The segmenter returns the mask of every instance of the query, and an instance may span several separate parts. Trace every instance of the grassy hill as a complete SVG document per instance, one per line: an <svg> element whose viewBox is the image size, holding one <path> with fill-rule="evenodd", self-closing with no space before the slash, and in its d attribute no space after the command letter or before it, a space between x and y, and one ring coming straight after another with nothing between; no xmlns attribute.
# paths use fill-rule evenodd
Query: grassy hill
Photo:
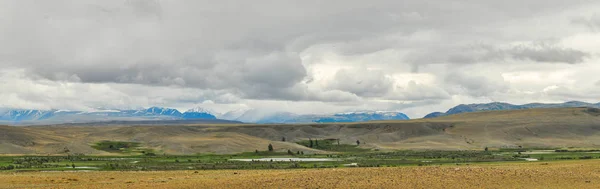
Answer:
<svg viewBox="0 0 600 189"><path fill-rule="evenodd" d="M535 109L466 113L430 119L423 119L400 121L383 121L359 123L272 125L233 124L223 125L210 125L131 126L123 125L101 126L38 126L22 127L0 126L0 154L52 154L77 153L107 155L115 155L114 151L106 151L93 146L102 141L111 141L134 142L141 148L151 150L156 153L181 154L210 153L225 154L242 152L263 151L267 149L268 144L273 144L275 151L303 151L307 153L327 153L319 149L297 144L310 139L335 139L346 145L356 145L357 139L361 144L357 148L385 150L410 149L431 149L458 150L492 148L514 148L518 146L533 148L596 147L600 147L600 110L587 108L555 108L553 109ZM286 141L281 140L285 137Z"/></svg>

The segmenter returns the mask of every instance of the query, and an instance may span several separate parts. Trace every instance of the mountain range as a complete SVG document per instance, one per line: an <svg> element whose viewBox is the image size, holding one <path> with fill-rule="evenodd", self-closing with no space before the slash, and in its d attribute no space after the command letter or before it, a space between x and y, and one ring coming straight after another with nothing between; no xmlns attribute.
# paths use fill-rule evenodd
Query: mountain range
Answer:
<svg viewBox="0 0 600 189"><path fill-rule="evenodd" d="M227 120L251 123L278 123L282 124L293 123L324 123L347 122L360 122L378 120L409 120L408 116L399 112L371 111L359 112L349 112L333 114L317 115L300 115L287 112L266 113L254 109L233 111L223 114L215 113L202 108L194 108L182 113L176 109L157 107L151 107L146 109L129 110L103 109L92 111L44 110L8 109L0 110L0 124L14 124L18 125L37 124L89 123L102 122L127 121L138 121L160 120L164 121L175 120Z"/></svg>
<svg viewBox="0 0 600 189"><path fill-rule="evenodd" d="M59 110L35 110L13 109L6 109L0 112L0 122L15 124L41 124L75 123L88 122L111 121L131 121L154 120L213 120L217 119L215 116L200 108L191 109L183 113L175 109L159 107L151 107L147 109L129 110L121 110L103 109L95 111L81 111Z"/></svg>
<svg viewBox="0 0 600 189"><path fill-rule="evenodd" d="M231 111L224 114L215 113L209 110L201 108L194 108L182 113L176 109L160 107L150 107L131 110L103 109L92 111L47 110L5 109L0 109L0 124L26 125L76 123L108 122L121 121L157 121L214 120L220 123L225 123L229 120L232 121L250 123L280 124L297 123L328 123L351 122L360 122L382 120L407 120L411 118L401 112L391 111L370 111L350 112L330 114L310 114L302 115L286 112L282 112L266 113L255 109L239 110ZM452 108L445 112L433 112L427 115L423 118L431 118L463 113L472 112L503 110L513 110L539 108L558 108L581 107L589 107L600 108L600 103L595 104L577 101L571 101L563 103L534 103L519 105L499 102L476 104L461 104Z"/></svg>
<svg viewBox="0 0 600 189"><path fill-rule="evenodd" d="M600 108L600 103L595 104L591 103L576 101L570 101L563 103L532 103L520 105L516 105L507 103L498 102L477 104L461 104L452 108L445 112L433 112L423 117L426 118L431 118L450 115L471 112L491 111L502 110L515 110L522 109L545 108L564 108L581 107L585 107Z"/></svg>
<svg viewBox="0 0 600 189"><path fill-rule="evenodd" d="M380 120L407 120L410 118L408 116L400 112L378 111L366 111L362 112L349 112L332 114L318 115L298 115L290 113L277 113L273 115L265 117L255 122L257 123L330 123L353 122L360 122Z"/></svg>

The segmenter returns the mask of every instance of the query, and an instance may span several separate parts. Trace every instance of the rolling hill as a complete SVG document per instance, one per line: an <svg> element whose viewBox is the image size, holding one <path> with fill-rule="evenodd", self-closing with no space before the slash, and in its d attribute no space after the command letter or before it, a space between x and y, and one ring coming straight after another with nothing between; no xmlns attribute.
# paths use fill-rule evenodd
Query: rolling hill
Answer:
<svg viewBox="0 0 600 189"><path fill-rule="evenodd" d="M489 111L500 110L515 110L522 109L545 108L566 108L583 107L587 107L600 108L600 103L595 104L591 103L576 101L570 101L563 103L532 103L520 105L515 105L507 103L498 102L478 104L461 104L452 108L445 112L433 112L423 117L426 118L431 118L450 115L471 112Z"/></svg>
<svg viewBox="0 0 600 189"><path fill-rule="evenodd" d="M7 126L0 126L0 154L53 154L64 153L64 149L68 149L72 153L97 154L109 155L110 153L90 148L94 143L104 140L138 142L144 147L153 149L159 153L180 154L211 153L223 154L264 150L271 142L277 151L297 150L309 153L326 153L299 145L294 142L309 139L339 139L342 144L355 144L355 140L360 140L362 148L385 150L412 149L431 149L454 150L481 149L485 147L498 148L514 148L518 146L559 148L568 147L600 147L600 110L593 108L547 108L545 109L529 109L464 113L429 119L382 121L354 123L302 124L197 124L138 126L120 125L98 126L29 126L25 127ZM281 141L282 137L287 138L286 142Z"/></svg>

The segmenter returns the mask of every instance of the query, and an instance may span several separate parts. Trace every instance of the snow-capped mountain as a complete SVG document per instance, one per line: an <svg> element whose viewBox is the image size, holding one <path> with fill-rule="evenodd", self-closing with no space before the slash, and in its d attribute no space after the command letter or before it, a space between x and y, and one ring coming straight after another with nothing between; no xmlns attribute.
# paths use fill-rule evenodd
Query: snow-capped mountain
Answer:
<svg viewBox="0 0 600 189"><path fill-rule="evenodd" d="M408 120L409 118L408 116L400 112L386 111L366 111L364 112L353 112L339 113L329 117L321 118L315 122L321 123L336 122L359 122L379 120Z"/></svg>
<svg viewBox="0 0 600 189"><path fill-rule="evenodd" d="M207 111L200 108L191 109L183 113L175 109L159 107L152 107L147 109L129 110L106 109L102 109L90 111L53 110L34 110L12 109L3 109L0 113L0 124L5 123L13 124L34 123L46 123L50 124L67 123L89 122L106 121L115 121L164 120L181 120L216 119L216 117Z"/></svg>
<svg viewBox="0 0 600 189"><path fill-rule="evenodd" d="M18 109L14 110L10 110L4 113L0 118L0 120L14 121L16 122L26 120L42 120L52 116L53 115L55 111L34 110L27 110Z"/></svg>
<svg viewBox="0 0 600 189"><path fill-rule="evenodd" d="M137 115L144 116L166 116L181 117L182 115L182 113L175 109L159 107L152 107L145 110L141 110L136 112L135 114Z"/></svg>
<svg viewBox="0 0 600 189"><path fill-rule="evenodd" d="M403 120L410 119L405 114L398 112L371 111L357 112L347 112L334 114L314 115L300 115L288 112L275 112L267 113L252 109L245 112L236 118L232 118L232 120L256 123L322 123L345 122L356 122L380 120ZM227 113L224 115L232 114L234 113ZM235 113L239 114L239 111Z"/></svg>
<svg viewBox="0 0 600 189"><path fill-rule="evenodd" d="M187 119L216 119L215 113L213 113L209 110L200 107L196 107L187 111L182 114L182 118Z"/></svg>

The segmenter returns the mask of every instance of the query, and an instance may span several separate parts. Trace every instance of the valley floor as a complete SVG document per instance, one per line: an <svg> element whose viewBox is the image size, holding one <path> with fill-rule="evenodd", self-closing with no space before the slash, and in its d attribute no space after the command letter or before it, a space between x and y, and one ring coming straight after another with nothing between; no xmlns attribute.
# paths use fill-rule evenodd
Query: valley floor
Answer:
<svg viewBox="0 0 600 189"><path fill-rule="evenodd" d="M0 172L0 188L172 188L600 188L600 160L575 160L568 161L501 163L466 165L419 166L374 168L299 169L285 170L232 170L198 171L156 171L142 172L137 171L67 172Z"/></svg>

